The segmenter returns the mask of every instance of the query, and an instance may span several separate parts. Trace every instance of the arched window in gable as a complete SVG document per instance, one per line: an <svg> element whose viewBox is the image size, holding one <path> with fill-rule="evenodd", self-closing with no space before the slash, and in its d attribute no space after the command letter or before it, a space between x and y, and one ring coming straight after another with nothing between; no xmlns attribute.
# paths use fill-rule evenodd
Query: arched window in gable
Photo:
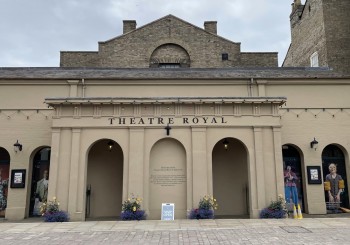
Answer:
<svg viewBox="0 0 350 245"><path fill-rule="evenodd" d="M150 67L157 68L179 68L190 67L190 59L189 55L186 50L182 47L176 44L168 43L169 44L164 44L156 48L153 52L150 58Z"/></svg>

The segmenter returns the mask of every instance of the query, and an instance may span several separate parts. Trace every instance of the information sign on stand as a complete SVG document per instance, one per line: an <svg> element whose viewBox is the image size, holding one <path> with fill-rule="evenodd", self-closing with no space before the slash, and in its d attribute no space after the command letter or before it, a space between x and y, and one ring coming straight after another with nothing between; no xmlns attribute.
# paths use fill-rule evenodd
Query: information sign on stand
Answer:
<svg viewBox="0 0 350 245"><path fill-rule="evenodd" d="M161 216L161 220L174 220L174 208L175 204L173 203L162 203Z"/></svg>

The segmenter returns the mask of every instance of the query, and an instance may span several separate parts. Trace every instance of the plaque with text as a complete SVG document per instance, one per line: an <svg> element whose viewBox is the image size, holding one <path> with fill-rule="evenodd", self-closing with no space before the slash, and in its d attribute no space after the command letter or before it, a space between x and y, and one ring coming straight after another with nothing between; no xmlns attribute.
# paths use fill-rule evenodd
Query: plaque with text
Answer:
<svg viewBox="0 0 350 245"><path fill-rule="evenodd" d="M175 211L174 207L175 207L174 203L162 203L161 216L161 220L174 220L174 209Z"/></svg>

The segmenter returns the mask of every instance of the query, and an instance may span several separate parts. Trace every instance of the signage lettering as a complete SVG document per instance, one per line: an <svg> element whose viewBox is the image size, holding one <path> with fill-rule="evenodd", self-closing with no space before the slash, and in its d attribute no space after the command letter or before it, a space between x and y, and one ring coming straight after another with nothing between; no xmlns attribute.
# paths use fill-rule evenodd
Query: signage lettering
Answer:
<svg viewBox="0 0 350 245"><path fill-rule="evenodd" d="M133 117L111 117L113 118L108 118L110 125L169 125L173 124L180 125L184 125L211 124L226 124L227 122L224 117L186 117L180 118L168 117L162 118L164 117L139 117L141 118Z"/></svg>

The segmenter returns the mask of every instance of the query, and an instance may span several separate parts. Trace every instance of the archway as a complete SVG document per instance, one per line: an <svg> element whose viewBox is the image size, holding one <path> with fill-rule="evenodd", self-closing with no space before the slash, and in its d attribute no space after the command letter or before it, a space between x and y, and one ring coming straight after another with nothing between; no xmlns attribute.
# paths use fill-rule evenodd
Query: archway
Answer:
<svg viewBox="0 0 350 245"><path fill-rule="evenodd" d="M212 154L213 189L213 195L217 200L219 207L214 216L220 217L241 216L245 216L249 214L248 166L247 155L247 151L244 145L239 140L232 138L226 138L217 142L213 149Z"/></svg>
<svg viewBox="0 0 350 245"><path fill-rule="evenodd" d="M41 203L47 201L48 188L49 182L49 173L50 165L51 147L43 147L38 150L35 154L33 160L32 168L31 191L30 197L29 216L40 216L40 207Z"/></svg>
<svg viewBox="0 0 350 245"><path fill-rule="evenodd" d="M150 58L150 67L171 68L189 67L190 65L190 58L188 53L184 48L179 45L171 43L167 43L162 45L161 45L154 50Z"/></svg>
<svg viewBox="0 0 350 245"><path fill-rule="evenodd" d="M187 202L187 198L186 155L186 151L181 143L174 139L168 138L158 141L152 148L150 158L150 199L149 203L150 219L161 219L161 207L162 203L175 203L175 219L186 218Z"/></svg>
<svg viewBox="0 0 350 245"><path fill-rule="evenodd" d="M87 181L86 213L86 218L117 218L121 212L123 181L123 152L119 144L113 141L106 139L102 139L93 144L88 154Z"/></svg>
<svg viewBox="0 0 350 245"><path fill-rule="evenodd" d="M295 204L296 206L299 204L302 210L305 210L304 201L303 189L303 185L304 181L300 154L297 148L289 144L287 144L282 146L283 162L284 176L285 194L287 205L288 211L293 211Z"/></svg>
<svg viewBox="0 0 350 245"><path fill-rule="evenodd" d="M325 190L325 200L328 213L340 212L338 208L341 207L349 208L349 200L347 178L345 159L344 154L342 150L337 146L332 144L327 146L326 146L322 152L322 163L324 182L329 182L331 190ZM331 164L336 167L334 174L331 171ZM336 200L339 191L340 200ZM330 200L329 194L333 195L332 196L333 200ZM339 183L339 180L343 180L343 184Z"/></svg>
<svg viewBox="0 0 350 245"><path fill-rule="evenodd" d="M0 148L0 217L4 217L5 215L7 204L7 198L9 179L10 159L10 156L7 150L1 147Z"/></svg>

